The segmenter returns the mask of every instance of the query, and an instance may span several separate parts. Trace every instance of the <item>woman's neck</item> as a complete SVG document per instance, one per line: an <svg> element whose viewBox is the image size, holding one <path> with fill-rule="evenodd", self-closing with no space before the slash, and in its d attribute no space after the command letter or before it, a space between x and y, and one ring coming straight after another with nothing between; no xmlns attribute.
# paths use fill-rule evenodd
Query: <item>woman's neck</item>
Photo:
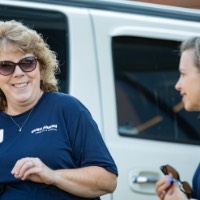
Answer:
<svg viewBox="0 0 200 200"><path fill-rule="evenodd" d="M37 99L31 103L16 104L14 105L8 104L7 109L6 107L5 112L6 114L14 116L14 115L18 115L29 110L35 106L41 97L44 92L42 91L41 90L40 94L39 94Z"/></svg>

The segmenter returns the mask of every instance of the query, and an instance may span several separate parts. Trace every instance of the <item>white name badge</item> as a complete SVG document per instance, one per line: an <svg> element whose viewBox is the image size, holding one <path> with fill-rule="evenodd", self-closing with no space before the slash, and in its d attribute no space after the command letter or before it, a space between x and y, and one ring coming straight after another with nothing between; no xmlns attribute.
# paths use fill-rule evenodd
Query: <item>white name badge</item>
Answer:
<svg viewBox="0 0 200 200"><path fill-rule="evenodd" d="M4 130L2 129L0 129L0 143L4 142L3 141L4 135Z"/></svg>

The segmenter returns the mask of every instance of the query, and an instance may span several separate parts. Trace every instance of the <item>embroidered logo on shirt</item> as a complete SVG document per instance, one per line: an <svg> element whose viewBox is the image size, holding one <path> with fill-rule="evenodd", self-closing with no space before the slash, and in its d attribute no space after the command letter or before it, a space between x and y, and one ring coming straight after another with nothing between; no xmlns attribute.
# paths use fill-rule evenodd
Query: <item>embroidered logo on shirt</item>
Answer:
<svg viewBox="0 0 200 200"><path fill-rule="evenodd" d="M2 129L0 129L0 143L2 143L4 138L4 130Z"/></svg>
<svg viewBox="0 0 200 200"><path fill-rule="evenodd" d="M33 134L38 134L44 132L45 132L49 131L47 132L52 131L57 131L57 124L53 124L49 126L47 125L46 125L42 127L34 129L30 132Z"/></svg>

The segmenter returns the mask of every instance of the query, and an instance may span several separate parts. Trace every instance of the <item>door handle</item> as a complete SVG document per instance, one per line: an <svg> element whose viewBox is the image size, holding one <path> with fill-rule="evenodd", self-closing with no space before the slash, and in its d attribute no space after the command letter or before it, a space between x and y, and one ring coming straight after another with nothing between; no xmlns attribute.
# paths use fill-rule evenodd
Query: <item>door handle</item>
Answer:
<svg viewBox="0 0 200 200"><path fill-rule="evenodd" d="M154 184L159 180L157 176L134 176L132 177L133 179L132 178L133 183L141 184L148 183L153 183Z"/></svg>
<svg viewBox="0 0 200 200"><path fill-rule="evenodd" d="M135 170L131 170L129 173L129 185L131 189L135 192L143 194L150 194L155 195L155 184L160 178L160 173L156 171L152 170L154 169L150 170L136 169Z"/></svg>

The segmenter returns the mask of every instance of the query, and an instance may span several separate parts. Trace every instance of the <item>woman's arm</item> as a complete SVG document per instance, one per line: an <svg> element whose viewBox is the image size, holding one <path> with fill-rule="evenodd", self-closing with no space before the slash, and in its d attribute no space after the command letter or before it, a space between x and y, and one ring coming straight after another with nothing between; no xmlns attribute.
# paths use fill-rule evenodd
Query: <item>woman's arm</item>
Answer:
<svg viewBox="0 0 200 200"><path fill-rule="evenodd" d="M55 185L61 189L71 193L75 195L88 198L95 197L103 195L107 193L112 193L115 189L117 184L117 180L116 175L108 171L101 167L93 166L81 168L76 169L60 170L55 171L53 176L54 184Z"/></svg>
<svg viewBox="0 0 200 200"><path fill-rule="evenodd" d="M117 183L117 178L115 174L108 171L101 167L95 166L83 167L85 168L70 169L52 170L47 166L38 158L32 158L29 157L18 160L13 169L11 173L17 178L19 178L23 180L28 179L37 182L54 185L63 190L74 195L82 197L90 198L100 196L114 191L116 187Z"/></svg>

